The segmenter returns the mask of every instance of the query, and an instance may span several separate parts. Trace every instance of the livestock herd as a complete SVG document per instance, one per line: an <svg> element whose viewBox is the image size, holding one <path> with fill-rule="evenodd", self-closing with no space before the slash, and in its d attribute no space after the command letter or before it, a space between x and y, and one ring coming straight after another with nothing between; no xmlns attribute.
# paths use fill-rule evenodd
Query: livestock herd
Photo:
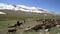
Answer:
<svg viewBox="0 0 60 34"><path fill-rule="evenodd" d="M39 20L35 20L36 22L40 22L41 21L42 23L41 24L38 24L34 26L29 26L29 27L27 27L27 30L24 30L24 32L30 31L29 30L34 30L35 31L38 32L39 30L45 29L45 31L50 32L51 31L51 28L58 27L60 28L60 19L39 19ZM13 33L13 32L16 33L16 32L18 30L17 27L20 27L21 25L24 24L19 22L18 20L16 24L14 24L13 26L9 26L8 28L13 28L13 29L10 29L8 30L8 33L12 32ZM58 25L59 25L59 26ZM14 28L13 27L14 27Z"/></svg>
<svg viewBox="0 0 60 34"><path fill-rule="evenodd" d="M19 23L19 21L17 21L17 23L12 26L7 27L10 28L7 33L8 34L10 34L10 32L15 34L17 30L17 27L21 26L23 23ZM9 24L8 23L8 25L9 25ZM11 28L12 28L12 29L11 30Z"/></svg>

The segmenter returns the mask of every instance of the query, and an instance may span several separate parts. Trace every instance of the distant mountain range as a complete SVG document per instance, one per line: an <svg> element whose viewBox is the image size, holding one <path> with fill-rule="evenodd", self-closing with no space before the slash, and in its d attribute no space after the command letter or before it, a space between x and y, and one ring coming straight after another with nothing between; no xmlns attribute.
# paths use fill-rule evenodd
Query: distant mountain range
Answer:
<svg viewBox="0 0 60 34"><path fill-rule="evenodd" d="M55 14L55 13L42 8L33 7L29 7L22 5L14 5L8 4L0 3L0 19L5 18L15 18L13 19L18 18L18 19L21 18L34 17L39 17L44 15L44 16L48 15L52 15Z"/></svg>
<svg viewBox="0 0 60 34"><path fill-rule="evenodd" d="M41 8L32 7L28 7L23 5L13 5L0 3L0 10L5 10L3 9L9 10L13 10L17 11L18 10L22 11L29 12L41 13L53 13L45 9Z"/></svg>

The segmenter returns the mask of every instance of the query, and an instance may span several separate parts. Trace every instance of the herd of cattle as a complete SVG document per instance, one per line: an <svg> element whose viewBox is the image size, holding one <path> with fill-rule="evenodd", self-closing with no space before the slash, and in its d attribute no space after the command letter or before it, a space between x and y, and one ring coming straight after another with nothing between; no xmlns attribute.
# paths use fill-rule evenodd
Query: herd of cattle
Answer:
<svg viewBox="0 0 60 34"><path fill-rule="evenodd" d="M7 33L9 34L10 32L15 33L16 33L17 29L17 27L19 27L24 23L19 23L19 21L17 21L17 23L12 26L8 26L8 28L12 28L13 29L9 29ZM9 24L8 23L8 25L9 25Z"/></svg>
<svg viewBox="0 0 60 34"><path fill-rule="evenodd" d="M28 26L26 30L24 30L26 32L30 30L34 30L34 31L38 32L39 30L44 29L47 30L49 33L52 27L53 28L53 27L59 27L60 28L60 19L39 19L39 20L36 20L36 22L40 22L41 21L43 23L38 24L34 26L29 26L29 27ZM10 29L8 30L8 33L12 32L12 33L14 32L15 33L17 31L17 27L19 27L23 24L22 22L21 23L18 20L16 24L14 24L13 26L10 26L8 28L13 28L13 29ZM8 25L9 25L9 24ZM14 27L14 28L13 27Z"/></svg>

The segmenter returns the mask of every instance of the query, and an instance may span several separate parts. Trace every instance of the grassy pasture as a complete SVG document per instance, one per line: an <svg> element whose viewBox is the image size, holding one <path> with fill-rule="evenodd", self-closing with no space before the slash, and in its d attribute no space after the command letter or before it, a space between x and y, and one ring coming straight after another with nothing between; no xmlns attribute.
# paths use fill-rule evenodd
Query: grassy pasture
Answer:
<svg viewBox="0 0 60 34"><path fill-rule="evenodd" d="M15 24L16 22L16 20L9 20L7 21L0 21L0 34L7 34L8 26L8 24ZM33 32L27 31L29 32L23 32L23 29L18 29L17 33L15 34L39 34L39 32L31 31ZM52 34L57 34L59 32L58 28L52 28L50 32ZM30 21L28 20L26 24L29 23L27 24L33 25L38 24L36 23L31 20ZM44 28L43 30L40 31L44 33L42 34L45 34Z"/></svg>
<svg viewBox="0 0 60 34"><path fill-rule="evenodd" d="M29 12L27 13L23 11L17 11L5 10L0 10L1 11L7 13L6 15L0 15L0 34L7 34L8 26L8 24L13 25L11 24L15 24L17 20L22 19L27 19L25 24L23 26L24 28L30 25L33 25L40 24L34 21L36 19L42 19L51 18L52 19L53 18L60 19L60 15L53 15L47 14L49 15L45 16L42 14L31 13ZM31 31L33 32L27 31L29 32L23 32L23 29L18 29L17 33L15 34L39 34L39 32ZM56 33L60 32L58 28L52 28L50 32L52 34L58 34ZM45 34L45 31L44 30L40 31L44 33L42 34ZM31 19L28 19L29 18ZM33 18L33 21L32 19Z"/></svg>

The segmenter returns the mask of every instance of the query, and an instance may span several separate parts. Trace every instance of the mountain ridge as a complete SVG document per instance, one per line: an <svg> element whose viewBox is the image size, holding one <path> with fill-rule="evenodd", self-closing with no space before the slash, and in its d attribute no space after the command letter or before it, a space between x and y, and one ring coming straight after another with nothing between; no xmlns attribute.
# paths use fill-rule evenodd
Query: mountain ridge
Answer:
<svg viewBox="0 0 60 34"><path fill-rule="evenodd" d="M45 9L41 8L34 7L30 7L22 5L14 5L8 4L0 3L0 10L4 10L4 9L8 10L12 10L16 11L20 10L21 11L30 12L41 13L51 13L51 14L53 13Z"/></svg>
<svg viewBox="0 0 60 34"><path fill-rule="evenodd" d="M33 7L29 7L21 5L16 5L4 4L0 4L0 20L4 20L17 19L23 19L30 18L34 19L41 18L54 18L54 12L52 12L42 8Z"/></svg>

